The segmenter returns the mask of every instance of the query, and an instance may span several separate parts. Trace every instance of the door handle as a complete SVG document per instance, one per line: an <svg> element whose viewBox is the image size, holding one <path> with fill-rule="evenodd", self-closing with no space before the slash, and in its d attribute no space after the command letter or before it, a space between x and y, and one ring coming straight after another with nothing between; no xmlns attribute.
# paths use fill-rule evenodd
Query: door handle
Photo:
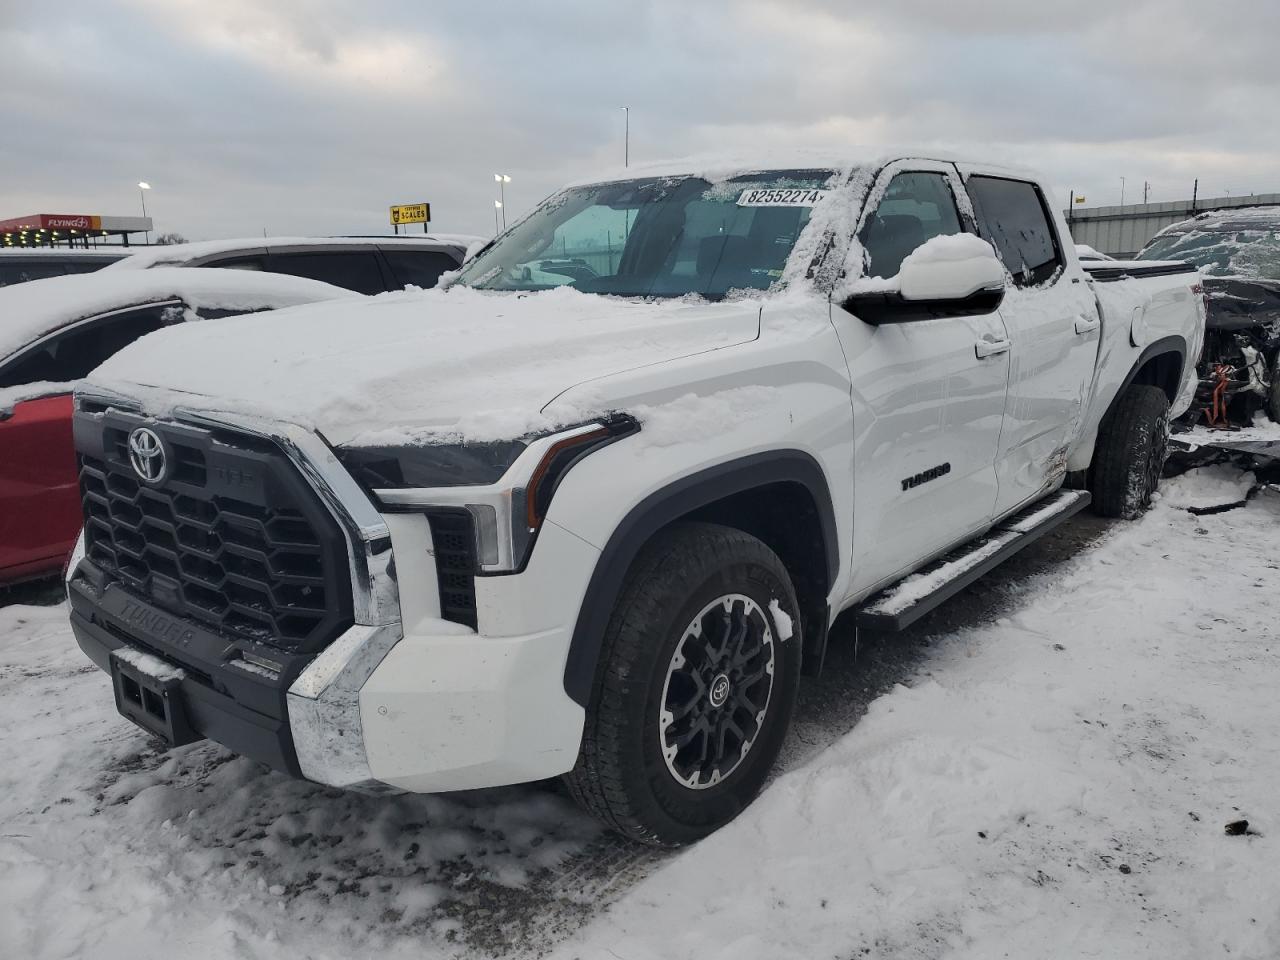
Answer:
<svg viewBox="0 0 1280 960"><path fill-rule="evenodd" d="M984 337L975 343L975 354L978 359L984 359L1007 352L1011 349L1011 339L998 339Z"/></svg>
<svg viewBox="0 0 1280 960"><path fill-rule="evenodd" d="M1095 330L1100 326L1100 320L1097 316L1092 317L1083 315L1079 315L1075 318L1074 325L1074 329L1077 334L1085 334Z"/></svg>

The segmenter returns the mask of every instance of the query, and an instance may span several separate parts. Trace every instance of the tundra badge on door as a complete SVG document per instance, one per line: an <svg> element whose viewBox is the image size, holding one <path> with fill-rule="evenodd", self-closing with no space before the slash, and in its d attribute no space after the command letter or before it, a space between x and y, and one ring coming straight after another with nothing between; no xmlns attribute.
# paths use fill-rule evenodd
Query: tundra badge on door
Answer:
<svg viewBox="0 0 1280 960"><path fill-rule="evenodd" d="M916 474L901 481L903 492L948 474L951 470L951 464L947 462Z"/></svg>

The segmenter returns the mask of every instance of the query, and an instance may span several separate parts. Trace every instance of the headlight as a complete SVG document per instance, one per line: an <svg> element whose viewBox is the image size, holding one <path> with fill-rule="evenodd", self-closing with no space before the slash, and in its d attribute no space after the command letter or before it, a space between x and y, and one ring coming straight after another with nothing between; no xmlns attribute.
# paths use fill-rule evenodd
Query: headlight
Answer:
<svg viewBox="0 0 1280 960"><path fill-rule="evenodd" d="M615 415L545 436L495 443L345 449L337 452L341 463L374 495L381 510L433 513L467 511L474 537L477 573L519 572L524 566L558 485L567 471L579 460L598 449L640 430L639 422L627 415Z"/></svg>

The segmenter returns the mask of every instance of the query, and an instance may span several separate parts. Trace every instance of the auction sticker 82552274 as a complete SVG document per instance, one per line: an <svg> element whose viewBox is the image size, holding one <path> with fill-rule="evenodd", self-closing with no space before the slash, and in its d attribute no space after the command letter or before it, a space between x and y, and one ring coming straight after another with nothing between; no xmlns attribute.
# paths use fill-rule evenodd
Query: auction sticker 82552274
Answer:
<svg viewBox="0 0 1280 960"><path fill-rule="evenodd" d="M749 207L760 206L795 206L806 207L815 205L826 195L826 191L812 188L751 188L743 191L738 198L737 205Z"/></svg>

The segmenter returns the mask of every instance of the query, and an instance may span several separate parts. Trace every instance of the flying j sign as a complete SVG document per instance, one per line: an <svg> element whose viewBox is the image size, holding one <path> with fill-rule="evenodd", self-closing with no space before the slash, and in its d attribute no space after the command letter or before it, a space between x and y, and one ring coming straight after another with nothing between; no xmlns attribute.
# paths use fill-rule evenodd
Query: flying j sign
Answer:
<svg viewBox="0 0 1280 960"><path fill-rule="evenodd" d="M394 205L390 206L390 224L395 225L421 223L426 223L430 221L430 205L426 202L409 204Z"/></svg>
<svg viewBox="0 0 1280 960"><path fill-rule="evenodd" d="M33 214L23 217L0 220L0 233L9 234L25 232L77 231L86 232L140 232L152 229L151 218L105 216L82 214Z"/></svg>

